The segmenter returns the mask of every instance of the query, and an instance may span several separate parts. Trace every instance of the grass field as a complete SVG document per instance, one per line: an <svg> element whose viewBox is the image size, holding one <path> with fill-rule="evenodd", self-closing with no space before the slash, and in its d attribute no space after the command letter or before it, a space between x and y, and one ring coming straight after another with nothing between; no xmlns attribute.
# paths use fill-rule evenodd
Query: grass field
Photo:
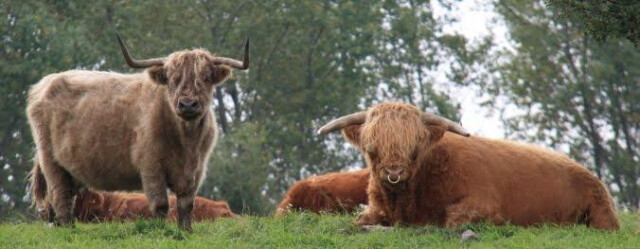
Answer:
<svg viewBox="0 0 640 249"><path fill-rule="evenodd" d="M640 217L636 214L621 214L622 228L619 232L608 232L598 231L582 226L560 227L548 225L531 228L525 228L513 226L495 226L484 224L470 225L457 231L451 231L434 227L406 228L397 228L389 232L361 232L351 224L355 217L346 215L318 215L306 213L295 213L280 219L269 217L245 217L241 219L221 219L215 222L195 223L194 233L185 233L177 229L176 224L150 220L127 223L79 224L74 228L50 228L39 222L13 224L9 223L0 223L0 248L461 248L640 248ZM477 233L478 239L474 241L460 242L459 238L460 232L468 228Z"/></svg>

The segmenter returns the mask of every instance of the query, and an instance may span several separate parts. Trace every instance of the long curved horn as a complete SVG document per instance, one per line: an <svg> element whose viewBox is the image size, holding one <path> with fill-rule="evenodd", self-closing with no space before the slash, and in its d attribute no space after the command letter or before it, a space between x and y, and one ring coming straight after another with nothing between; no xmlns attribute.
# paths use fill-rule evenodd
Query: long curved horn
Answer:
<svg viewBox="0 0 640 249"><path fill-rule="evenodd" d="M160 66L164 65L164 58L158 58L143 60L137 60L133 59L129 53L127 48L120 36L116 33L117 38L122 52L125 60L127 64L128 65L133 68L147 68L153 66Z"/></svg>
<svg viewBox="0 0 640 249"><path fill-rule="evenodd" d="M366 111L363 111L351 114L340 117L331 121L319 129L317 133L319 135L324 135L330 132L352 125L361 124L365 122L366 116Z"/></svg>
<svg viewBox="0 0 640 249"><path fill-rule="evenodd" d="M250 57L249 56L249 38L247 38L244 47L243 61L242 62L234 59L223 57L215 57L213 60L215 64L222 64L227 65L233 68L241 70L245 70L249 68Z"/></svg>
<svg viewBox="0 0 640 249"><path fill-rule="evenodd" d="M452 132L466 137L470 136L470 133L468 132L458 124L450 120L433 114L427 113L422 113L421 115L421 119L424 124L435 125L441 125L447 127L448 130Z"/></svg>

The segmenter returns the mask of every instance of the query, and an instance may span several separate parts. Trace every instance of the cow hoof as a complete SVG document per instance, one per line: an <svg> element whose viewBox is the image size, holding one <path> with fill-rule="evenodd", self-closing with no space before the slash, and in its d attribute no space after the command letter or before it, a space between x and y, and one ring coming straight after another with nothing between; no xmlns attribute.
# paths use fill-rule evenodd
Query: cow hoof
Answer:
<svg viewBox="0 0 640 249"><path fill-rule="evenodd" d="M378 225L362 225L364 226L360 226L359 229L362 232L368 232L366 233L375 232L388 232L393 231L394 228L393 227Z"/></svg>
<svg viewBox="0 0 640 249"><path fill-rule="evenodd" d="M373 226L378 224L382 224L380 220L373 217L372 216L370 213L364 212L359 214L354 223L357 227L368 226Z"/></svg>
<svg viewBox="0 0 640 249"><path fill-rule="evenodd" d="M468 229L462 233L460 237L460 241L463 242L469 241L472 240L477 240L477 236L476 233L471 230Z"/></svg>
<svg viewBox="0 0 640 249"><path fill-rule="evenodd" d="M54 226L59 227L75 228L75 222L71 219L58 219L60 220L56 220L53 224Z"/></svg>
<svg viewBox="0 0 640 249"><path fill-rule="evenodd" d="M181 225L180 224L179 229L189 233L192 233L193 231L192 226L190 225Z"/></svg>

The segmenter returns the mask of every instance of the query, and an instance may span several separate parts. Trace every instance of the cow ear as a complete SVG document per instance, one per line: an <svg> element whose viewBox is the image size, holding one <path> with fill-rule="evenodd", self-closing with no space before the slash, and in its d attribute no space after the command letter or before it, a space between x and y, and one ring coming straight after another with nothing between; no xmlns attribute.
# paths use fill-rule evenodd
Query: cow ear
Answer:
<svg viewBox="0 0 640 249"><path fill-rule="evenodd" d="M147 71L149 76L152 80L158 84L165 85L168 83L166 72L166 69L162 66L154 66L147 69Z"/></svg>
<svg viewBox="0 0 640 249"><path fill-rule="evenodd" d="M227 66L223 65L214 65L212 68L210 78L212 83L217 85L221 83L227 79L232 75L231 69Z"/></svg>
<svg viewBox="0 0 640 249"><path fill-rule="evenodd" d="M351 143L356 146L360 146L360 131L361 125L352 125L346 127L342 129L343 136Z"/></svg>
<svg viewBox="0 0 640 249"><path fill-rule="evenodd" d="M447 129L446 127L438 125L429 125L428 128L430 135L430 139L431 143L435 143L436 142L442 138Z"/></svg>

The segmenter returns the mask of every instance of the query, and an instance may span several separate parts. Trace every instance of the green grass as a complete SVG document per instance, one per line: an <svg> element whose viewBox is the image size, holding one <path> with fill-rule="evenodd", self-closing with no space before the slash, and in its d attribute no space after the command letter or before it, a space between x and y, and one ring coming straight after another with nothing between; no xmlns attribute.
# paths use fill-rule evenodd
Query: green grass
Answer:
<svg viewBox="0 0 640 249"><path fill-rule="evenodd" d="M424 227L397 228L390 232L362 233L351 224L355 216L341 215L318 215L307 213L295 213L280 219L269 217L245 217L241 219L221 219L215 222L194 223L194 233L186 233L178 230L176 224L150 220L127 223L89 224L77 224L75 228L48 228L42 222L20 223L16 224L6 223L0 224L0 248L462 248L640 248L640 217L636 214L621 214L622 230L615 232L598 231L582 226L559 227L550 225L530 228L511 226L494 226L486 224L470 225L457 231L451 231L430 226ZM466 227L474 230L479 236L477 241L459 242L459 235Z"/></svg>

